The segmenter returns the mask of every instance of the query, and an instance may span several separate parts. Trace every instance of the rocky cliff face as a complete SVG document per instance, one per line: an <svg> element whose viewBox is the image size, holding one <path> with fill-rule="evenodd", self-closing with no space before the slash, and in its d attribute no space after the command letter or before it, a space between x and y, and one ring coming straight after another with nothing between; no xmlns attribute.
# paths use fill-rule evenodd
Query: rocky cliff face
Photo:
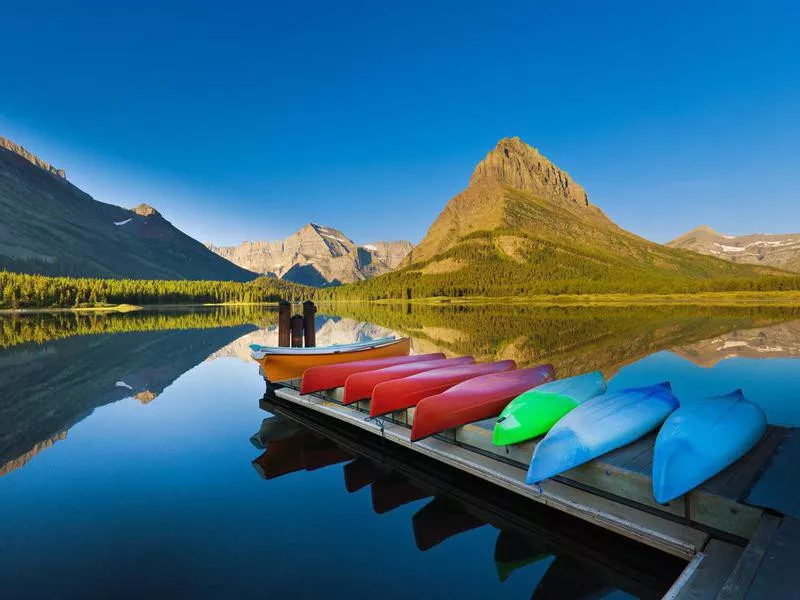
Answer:
<svg viewBox="0 0 800 600"><path fill-rule="evenodd" d="M320 286L333 285L361 280L390 271L400 263L412 247L409 242L380 242L358 246L339 230L310 222L285 240L246 242L234 247L222 247L206 244L209 249L236 264L251 271L308 285Z"/></svg>
<svg viewBox="0 0 800 600"><path fill-rule="evenodd" d="M18 272L52 275L155 279L190 279L247 280L257 276L221 258L176 228L152 207L143 203L132 210L99 202L63 178L63 171L55 169L18 146L4 140L0 147L0 268Z"/></svg>
<svg viewBox="0 0 800 600"><path fill-rule="evenodd" d="M800 272L800 234L755 234L739 236L730 236L719 233L707 226L701 226L667 243L669 247L685 249L733 262L768 266L796 272Z"/></svg>

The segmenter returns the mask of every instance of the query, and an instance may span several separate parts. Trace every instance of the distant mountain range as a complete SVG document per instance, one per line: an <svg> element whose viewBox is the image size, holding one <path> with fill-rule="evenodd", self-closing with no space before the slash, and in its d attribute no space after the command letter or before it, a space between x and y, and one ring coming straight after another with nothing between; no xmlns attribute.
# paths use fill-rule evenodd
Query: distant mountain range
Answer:
<svg viewBox="0 0 800 600"><path fill-rule="evenodd" d="M411 252L398 270L340 292L340 296L386 297L484 295L515 295L521 293L540 293L638 291L674 291L703 280L740 278L782 272L750 265L742 265L653 243L619 227L589 201L586 191L565 172L519 138L504 138L476 167L466 189L448 202L423 239Z"/></svg>
<svg viewBox="0 0 800 600"><path fill-rule="evenodd" d="M754 234L738 236L723 235L707 226L701 226L667 243L669 247L685 249L738 263L761 265L779 268L800 273L800 234Z"/></svg>
<svg viewBox="0 0 800 600"><path fill-rule="evenodd" d="M284 240L244 242L238 246L222 247L206 244L209 249L237 265L257 273L281 278L298 283L319 287L359 281L388 272L397 267L411 250L412 245L406 241L380 242L358 246L342 232L333 228L313 223L309 223Z"/></svg>
<svg viewBox="0 0 800 600"><path fill-rule="evenodd" d="M239 267L211 252L202 244L180 231L150 206L142 204L132 210L97 201L67 181L64 171L53 167L30 152L0 136L0 269L26 273L114 278L161 279L205 279L247 281L256 278L255 274Z"/></svg>

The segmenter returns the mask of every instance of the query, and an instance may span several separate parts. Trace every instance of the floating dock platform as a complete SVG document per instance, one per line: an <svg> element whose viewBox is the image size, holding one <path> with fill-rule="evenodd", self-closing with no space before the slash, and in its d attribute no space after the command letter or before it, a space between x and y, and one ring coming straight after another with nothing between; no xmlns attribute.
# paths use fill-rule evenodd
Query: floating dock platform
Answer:
<svg viewBox="0 0 800 600"><path fill-rule="evenodd" d="M308 409L337 422L379 436L383 442L402 447L526 498L687 561L685 569L665 598L800 598L800 529L800 438L795 430L771 426L761 443L743 458L699 488L663 506L655 502L652 493L651 470L654 434L535 487L525 484L525 474L537 441L497 448L490 442L495 419L474 423L413 443L409 439L415 409L402 410L380 419L368 418L368 401L345 406L341 404L342 388L308 395L299 394L299 381L271 386L275 401Z"/></svg>

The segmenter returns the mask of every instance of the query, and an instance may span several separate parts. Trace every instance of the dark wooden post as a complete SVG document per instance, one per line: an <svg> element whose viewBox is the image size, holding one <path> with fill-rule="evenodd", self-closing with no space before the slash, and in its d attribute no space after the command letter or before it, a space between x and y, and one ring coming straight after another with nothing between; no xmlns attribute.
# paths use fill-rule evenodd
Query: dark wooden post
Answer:
<svg viewBox="0 0 800 600"><path fill-rule="evenodd" d="M303 317L300 315L293 315L291 318L291 323L290 327L291 331L291 347L303 347Z"/></svg>
<svg viewBox="0 0 800 600"><path fill-rule="evenodd" d="M278 346L283 347L290 347L290 330L291 308L291 304L284 300L279 302L278 333Z"/></svg>
<svg viewBox="0 0 800 600"><path fill-rule="evenodd" d="M306 347L315 347L315 315L317 310L315 305L312 301L308 300L303 303L304 334Z"/></svg>

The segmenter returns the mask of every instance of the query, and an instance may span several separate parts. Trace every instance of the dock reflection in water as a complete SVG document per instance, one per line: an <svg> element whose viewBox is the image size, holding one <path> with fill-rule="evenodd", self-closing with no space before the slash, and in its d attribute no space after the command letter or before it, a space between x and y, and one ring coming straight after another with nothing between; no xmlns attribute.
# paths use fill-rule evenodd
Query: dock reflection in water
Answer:
<svg viewBox="0 0 800 600"><path fill-rule="evenodd" d="M486 488L486 484L416 456L410 457L401 448L374 448L374 440L359 434L329 430L334 439L324 437L325 426L317 420L306 422L314 429L292 430L305 419L303 414L271 403L269 393L262 402L262 407L273 413L261 426L259 437L267 451L253 463L263 464L265 455L272 457L273 472L288 475L303 468L299 456L333 444L339 451L328 451L331 457L352 456L352 460L344 464L341 470L346 490L356 499L368 489L374 513L382 516L403 512L411 521L411 535L407 541L425 554L445 545L451 553L465 534L487 528L496 532L487 542L493 547L482 553L488 562L493 559L499 585L513 577L533 577L534 585L531 597L539 599L578 599L627 597L658 598L667 590L685 565L683 561L612 535L593 526L523 501L508 492ZM475 538L463 538L475 553ZM401 549L387 547L386 552L398 553ZM403 472L393 469L400 464L404 465ZM470 498L484 501L470 504ZM546 523L552 523L555 529L549 530ZM294 431L288 438L283 431ZM293 449L287 453L287 442Z"/></svg>

